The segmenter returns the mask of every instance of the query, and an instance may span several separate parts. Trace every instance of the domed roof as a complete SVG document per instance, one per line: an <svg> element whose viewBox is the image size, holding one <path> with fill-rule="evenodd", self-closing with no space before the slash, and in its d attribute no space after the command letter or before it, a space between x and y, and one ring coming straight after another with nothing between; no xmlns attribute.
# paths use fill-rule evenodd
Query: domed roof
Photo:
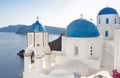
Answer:
<svg viewBox="0 0 120 78"><path fill-rule="evenodd" d="M110 7L105 7L107 8L104 8L101 10L100 11L98 14L98 15L111 14L118 14L116 10L115 9Z"/></svg>
<svg viewBox="0 0 120 78"><path fill-rule="evenodd" d="M32 24L30 28L30 32L41 32L45 31L45 28L40 24L38 20L33 24Z"/></svg>
<svg viewBox="0 0 120 78"><path fill-rule="evenodd" d="M65 36L68 37L98 37L99 36L99 32L96 26L92 23L91 22L84 19L78 19L76 20L75 20L69 24L65 32Z"/></svg>

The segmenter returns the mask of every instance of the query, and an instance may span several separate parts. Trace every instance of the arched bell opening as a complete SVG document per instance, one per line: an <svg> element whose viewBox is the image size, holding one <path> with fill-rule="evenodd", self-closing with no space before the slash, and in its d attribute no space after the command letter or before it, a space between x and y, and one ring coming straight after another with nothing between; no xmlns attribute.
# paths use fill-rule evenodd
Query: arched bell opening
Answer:
<svg viewBox="0 0 120 78"><path fill-rule="evenodd" d="M32 51L30 56L31 64L33 64L35 62L34 57L34 51Z"/></svg>

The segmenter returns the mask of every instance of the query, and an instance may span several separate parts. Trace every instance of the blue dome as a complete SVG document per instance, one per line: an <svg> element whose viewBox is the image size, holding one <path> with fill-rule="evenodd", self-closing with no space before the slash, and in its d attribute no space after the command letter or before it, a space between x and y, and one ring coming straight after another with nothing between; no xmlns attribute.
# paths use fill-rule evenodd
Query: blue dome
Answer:
<svg viewBox="0 0 120 78"><path fill-rule="evenodd" d="M84 37L82 38L86 37L84 38L89 37L98 37L99 36L99 32L96 26L92 23L84 19L76 19L78 20L74 20L74 21L70 23L65 32L65 36L68 37Z"/></svg>
<svg viewBox="0 0 120 78"><path fill-rule="evenodd" d="M110 7L105 7L107 8L104 8L101 10L100 11L98 14L98 15L111 14L118 14L116 10Z"/></svg>
<svg viewBox="0 0 120 78"><path fill-rule="evenodd" d="M44 32L45 30L41 24L40 24L38 20L33 24L32 24L30 28L30 32Z"/></svg>

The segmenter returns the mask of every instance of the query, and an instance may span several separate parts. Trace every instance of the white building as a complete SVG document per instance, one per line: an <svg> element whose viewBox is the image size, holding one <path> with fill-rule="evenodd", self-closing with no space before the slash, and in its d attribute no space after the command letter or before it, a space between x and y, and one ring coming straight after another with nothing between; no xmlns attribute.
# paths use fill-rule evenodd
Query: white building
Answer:
<svg viewBox="0 0 120 78"><path fill-rule="evenodd" d="M98 14L97 19L97 24L100 34L105 38L103 39L113 40L114 38L114 32L115 30L120 28L119 23L120 22L118 13L117 12L115 9L108 7L103 8Z"/></svg>
<svg viewBox="0 0 120 78"><path fill-rule="evenodd" d="M119 70L120 72L120 48L119 50L120 44L120 21L119 16L116 10L112 8L108 7L105 8L104 8L98 13L97 20L97 26L92 23L89 21L82 18L74 20L74 21L70 23L66 29L65 34L66 35L62 36L62 51L51 51L48 44L48 33L45 29L39 22L38 20L31 26L30 31L27 35L27 46L25 52L24 65L24 69L23 78L39 78L41 74L45 74L49 76L57 76L61 75L64 76L72 74L77 71L83 76L86 76L91 75L104 68L105 70L112 71L114 68ZM111 62L107 62L111 59L112 59Z"/></svg>

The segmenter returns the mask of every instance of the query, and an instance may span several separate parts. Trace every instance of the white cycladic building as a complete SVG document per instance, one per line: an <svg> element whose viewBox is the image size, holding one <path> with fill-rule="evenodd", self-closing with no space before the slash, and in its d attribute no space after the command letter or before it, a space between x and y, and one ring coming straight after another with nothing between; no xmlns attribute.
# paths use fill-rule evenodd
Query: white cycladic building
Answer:
<svg viewBox="0 0 120 78"><path fill-rule="evenodd" d="M97 26L95 25L91 22L82 18L78 19L75 20L70 23L66 29L65 34L66 35L62 36L62 40L61 51L51 51L49 46L48 43L48 33L45 29L39 22L38 19L30 28L30 32L28 32L27 37L27 45L24 56L24 69L23 78L40 78L39 73L42 73L50 75L62 75L69 74L73 73L77 71L81 73L82 76L87 76L94 72L102 69L103 68L107 70L107 68L111 70L111 72L114 68L119 70L120 72L120 53L119 49L120 45L120 21L119 16L116 10L112 8L108 7L101 9L97 16ZM112 56L113 60L111 60L111 64L108 64L108 58L111 58ZM102 63L106 63L105 62L107 61L106 65ZM62 71L66 72L64 73L60 72ZM54 72L57 71L57 74ZM109 54L110 56L106 55ZM84 68L84 72L83 70Z"/></svg>
<svg viewBox="0 0 120 78"><path fill-rule="evenodd" d="M67 55L66 61L74 59L79 60L85 64L87 65L89 64L88 68L89 67L95 69L100 69L100 65L102 53L103 39L99 34L99 32L94 24L84 19L78 19L76 20L75 20L71 23L69 25L66 30L65 34L66 35L62 37L62 52L63 52L66 57Z"/></svg>
<svg viewBox="0 0 120 78"><path fill-rule="evenodd" d="M120 22L118 13L117 12L115 9L109 7L105 7L107 8L103 8L98 14L97 19L97 26L100 33L104 38L105 39L113 40L114 38L114 32L116 29L120 29L119 22Z"/></svg>

